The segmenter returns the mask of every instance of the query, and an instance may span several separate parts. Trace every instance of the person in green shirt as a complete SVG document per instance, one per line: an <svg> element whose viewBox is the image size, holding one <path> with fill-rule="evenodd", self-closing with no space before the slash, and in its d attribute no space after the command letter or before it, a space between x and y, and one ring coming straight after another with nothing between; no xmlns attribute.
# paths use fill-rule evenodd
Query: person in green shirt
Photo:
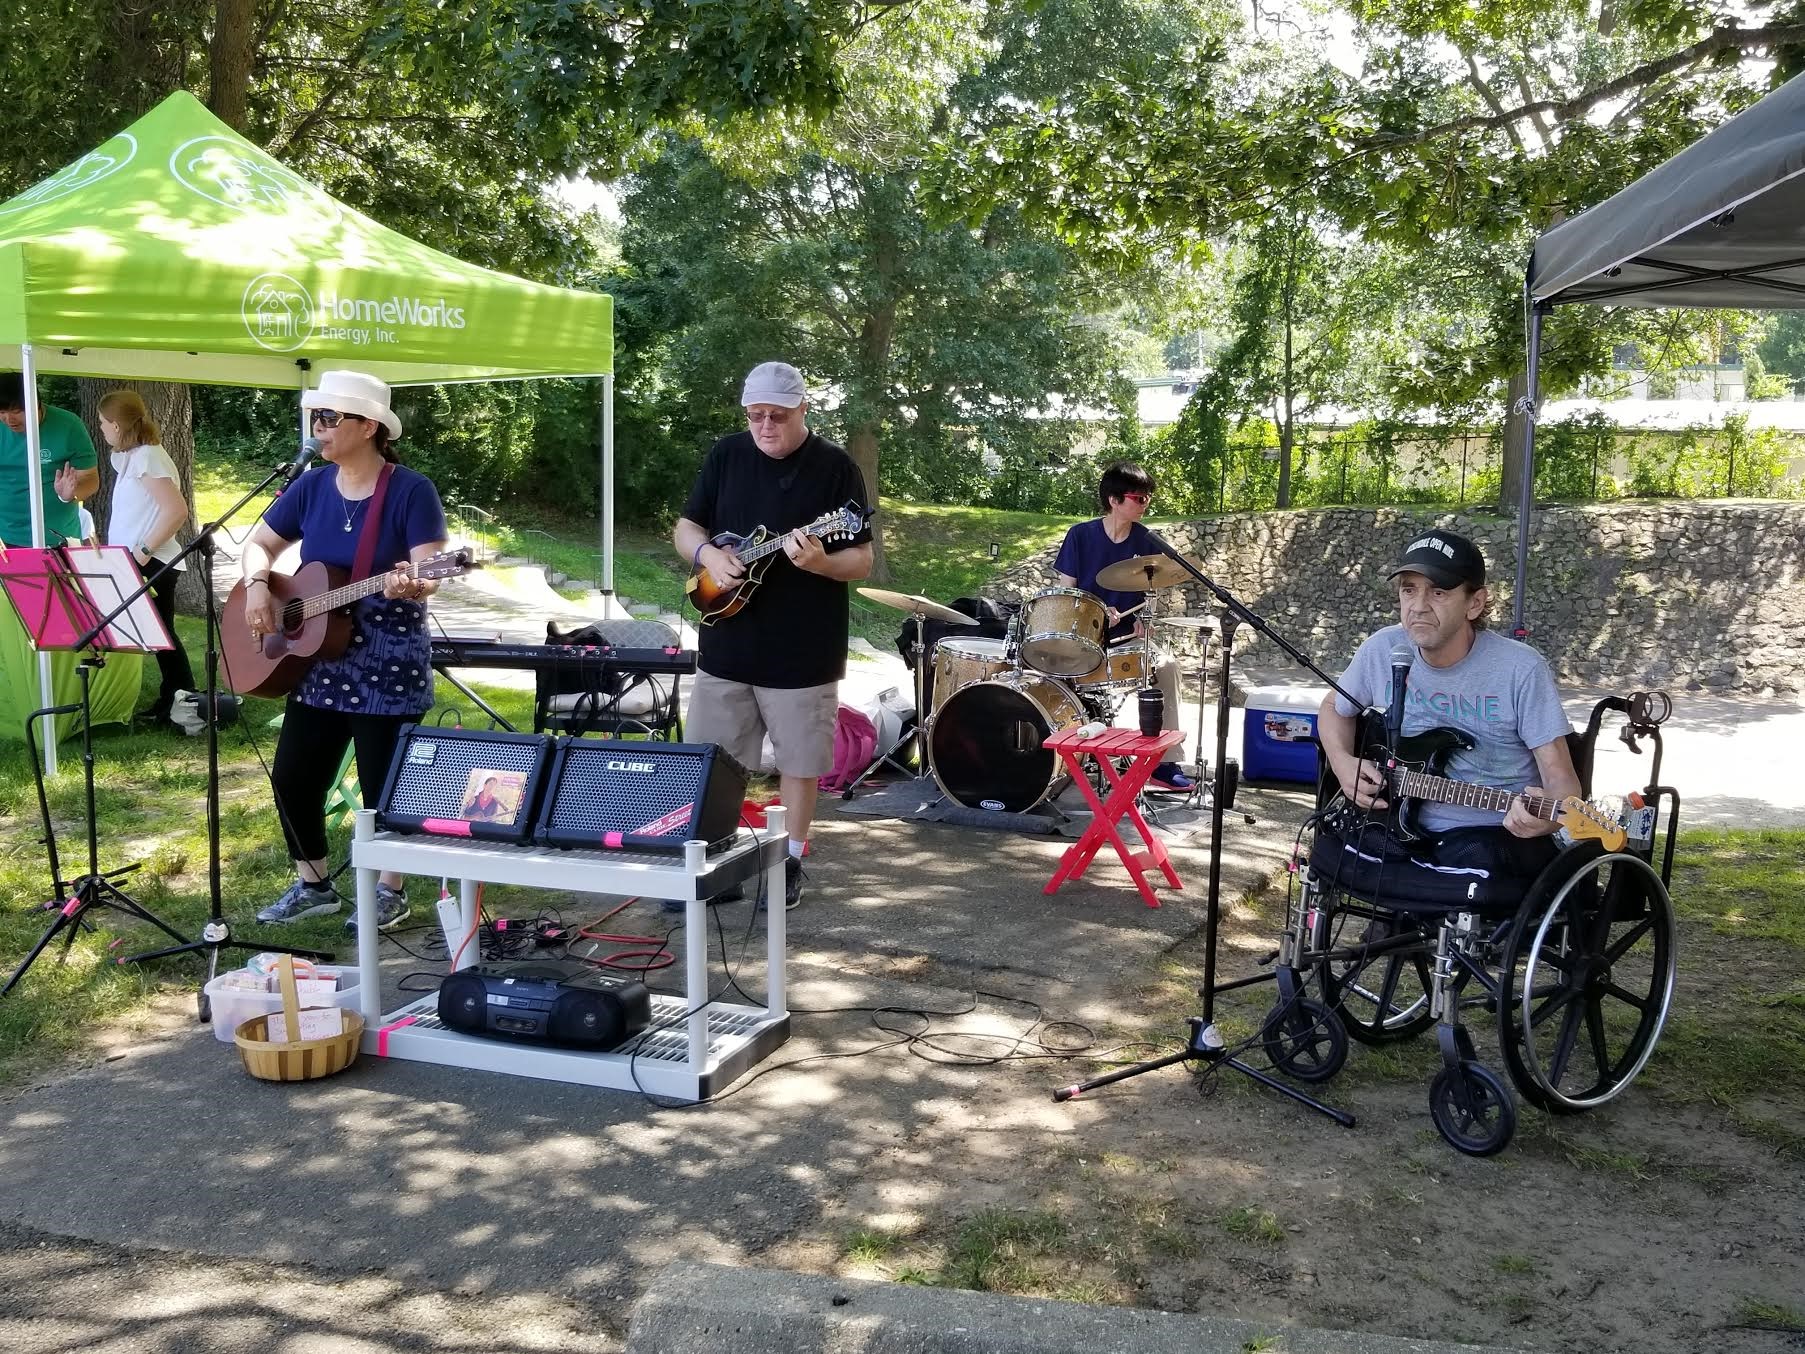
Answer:
<svg viewBox="0 0 1805 1354"><path fill-rule="evenodd" d="M95 493L99 483L96 449L84 424L76 414L40 402L40 459L47 544L80 543L79 502ZM32 536L28 486L24 478L28 455L23 377L18 373L0 373L0 545L31 546Z"/></svg>

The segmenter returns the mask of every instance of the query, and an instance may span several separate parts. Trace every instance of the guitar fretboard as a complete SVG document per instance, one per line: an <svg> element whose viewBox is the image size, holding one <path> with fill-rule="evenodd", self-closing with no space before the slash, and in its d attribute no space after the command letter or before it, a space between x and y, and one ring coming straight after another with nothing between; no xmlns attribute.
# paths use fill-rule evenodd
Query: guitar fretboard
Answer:
<svg viewBox="0 0 1805 1354"><path fill-rule="evenodd" d="M1397 792L1405 797L1458 806L1478 808L1506 814L1515 800L1522 799L1533 816L1550 821L1559 821L1563 803L1561 799L1533 794L1520 794L1498 788L1456 781L1408 769L1397 772Z"/></svg>
<svg viewBox="0 0 1805 1354"><path fill-rule="evenodd" d="M291 625L325 612L331 611L382 590L386 586L388 574L394 570L388 570L361 581L343 586L296 602L291 601L285 609L284 620L286 625ZM411 563L405 567L409 578L418 579L418 565ZM289 620L288 612L298 607L298 620Z"/></svg>
<svg viewBox="0 0 1805 1354"><path fill-rule="evenodd" d="M789 532L783 532L754 547L738 552L738 558L743 563L754 561L782 548ZM814 523L802 528L805 533L818 537L838 529L841 524L835 523Z"/></svg>

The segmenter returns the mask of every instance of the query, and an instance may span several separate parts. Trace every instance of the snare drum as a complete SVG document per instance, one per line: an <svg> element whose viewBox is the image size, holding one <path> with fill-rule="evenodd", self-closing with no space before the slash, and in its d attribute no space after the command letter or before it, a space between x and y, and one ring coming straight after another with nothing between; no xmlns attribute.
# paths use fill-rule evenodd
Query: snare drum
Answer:
<svg viewBox="0 0 1805 1354"><path fill-rule="evenodd" d="M938 709L954 691L1004 672L1008 669L1006 641L997 638L962 636L949 636L940 640L935 648L931 708Z"/></svg>
<svg viewBox="0 0 1805 1354"><path fill-rule="evenodd" d="M1087 674L1070 679L1073 685L1082 688L1125 685L1132 686L1145 686L1152 676L1142 644L1137 642L1108 652L1101 663Z"/></svg>
<svg viewBox="0 0 1805 1354"><path fill-rule="evenodd" d="M964 806L997 811L1025 812L1064 788L1067 778L1061 772L1057 755L1042 744L1054 732L1078 724L1084 717L1084 707L1066 685L1027 671L976 683L953 692L934 712L927 738L929 760L934 778L948 798Z"/></svg>
<svg viewBox="0 0 1805 1354"><path fill-rule="evenodd" d="M1061 588L1039 592L1026 605L1023 612L1026 637L1022 645L1022 658L1033 668L1052 677L1071 677L1092 672L1104 658L1107 621L1106 609L1100 599L1082 590Z"/></svg>

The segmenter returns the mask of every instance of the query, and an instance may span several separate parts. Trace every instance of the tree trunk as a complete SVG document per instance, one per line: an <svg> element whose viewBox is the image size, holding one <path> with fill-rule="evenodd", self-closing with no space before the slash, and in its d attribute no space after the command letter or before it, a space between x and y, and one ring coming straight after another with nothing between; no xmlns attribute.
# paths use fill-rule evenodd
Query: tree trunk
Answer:
<svg viewBox="0 0 1805 1354"><path fill-rule="evenodd" d="M1525 466L1530 419L1526 412L1520 411L1528 391L1528 377L1526 367L1513 374L1508 387L1506 420L1504 428L1499 505L1501 511L1513 517L1518 509Z"/></svg>
<svg viewBox="0 0 1805 1354"><path fill-rule="evenodd" d="M877 427L873 421L856 426L849 435L847 450L865 483L871 506L877 504L878 444ZM869 579L881 584L889 581L886 555L883 544L883 521L881 515L871 522L873 541L873 564Z"/></svg>
<svg viewBox="0 0 1805 1354"><path fill-rule="evenodd" d="M82 417L101 454L101 481L95 495L86 503L103 543L128 546L130 542L112 540L106 535L115 479L99 425L98 413L100 398L109 391L128 388L138 391L161 433L161 442L176 466L183 498L191 507L191 520L180 529L177 540L184 545L195 535L192 515L194 454L191 392L185 384L83 378L78 382ZM178 588L178 608L189 614L198 614L203 604L201 571L192 558Z"/></svg>
<svg viewBox="0 0 1805 1354"><path fill-rule="evenodd" d="M1288 397L1284 405L1278 428L1279 448L1279 474L1277 486L1276 507L1280 509L1290 508L1293 453L1295 437L1295 417Z"/></svg>
<svg viewBox="0 0 1805 1354"><path fill-rule="evenodd" d="M236 131L244 132L248 102L248 88L254 60L254 27L257 0L216 0L214 28L210 46L210 77L209 106L214 115Z"/></svg>
<svg viewBox="0 0 1805 1354"><path fill-rule="evenodd" d="M860 329L858 372L862 388L855 406L862 412L849 430L848 452L861 472L872 507L878 503L881 491L878 436L882 393L885 388L897 311L894 283L899 265L899 245L893 232L879 227L873 246L876 298ZM890 579L881 529L874 522L872 581L887 583Z"/></svg>

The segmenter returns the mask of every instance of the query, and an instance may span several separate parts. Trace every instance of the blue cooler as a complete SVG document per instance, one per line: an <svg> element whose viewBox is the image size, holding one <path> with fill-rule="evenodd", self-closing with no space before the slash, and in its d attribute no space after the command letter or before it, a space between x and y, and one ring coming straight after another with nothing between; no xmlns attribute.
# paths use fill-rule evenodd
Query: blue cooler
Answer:
<svg viewBox="0 0 1805 1354"><path fill-rule="evenodd" d="M1270 686L1248 690L1245 700L1245 717L1241 763L1243 779L1253 781L1279 781L1315 785L1318 762L1316 734L1317 713L1328 690L1321 687Z"/></svg>

